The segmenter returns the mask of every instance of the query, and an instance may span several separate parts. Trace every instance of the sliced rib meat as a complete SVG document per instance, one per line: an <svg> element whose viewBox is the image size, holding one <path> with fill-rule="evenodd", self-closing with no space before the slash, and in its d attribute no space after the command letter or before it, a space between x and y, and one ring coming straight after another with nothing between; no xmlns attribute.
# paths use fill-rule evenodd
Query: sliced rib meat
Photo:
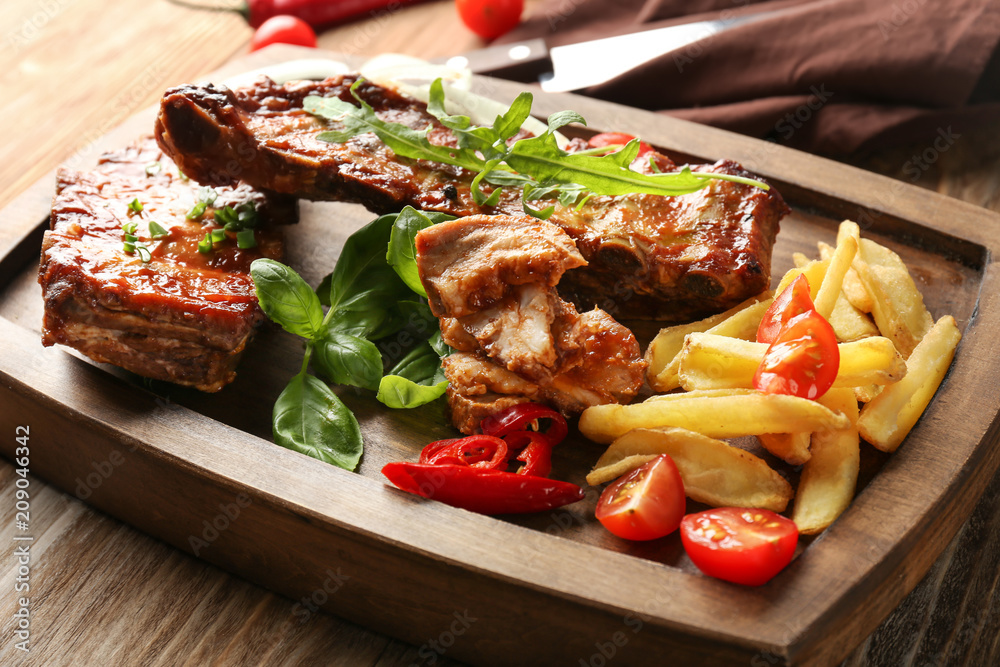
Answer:
<svg viewBox="0 0 1000 667"><path fill-rule="evenodd" d="M297 205L288 196L268 196L245 185L218 188L214 208L253 202L257 215L256 248L239 249L231 232L206 255L197 250L207 231L220 228L212 222L213 206L207 209L202 221L186 219L198 197L199 185L181 176L169 158L165 157L150 136L127 148L102 156L96 169L85 172L59 170L49 229L44 236L39 277L44 299L43 345L63 344L75 348L96 361L114 364L144 376L215 392L235 377L234 369L255 326L263 320L249 273L250 262L259 257L281 258L283 250L282 234L272 223L297 221ZM137 252L124 252L123 225L136 221L139 241L150 249L150 260L144 263ZM165 238L153 239L148 227L153 220L169 232ZM137 199L142 205L142 212L131 211L128 204Z"/></svg>
<svg viewBox="0 0 1000 667"><path fill-rule="evenodd" d="M444 372L450 383L448 395L455 425L466 433L474 432L482 418L514 402L537 400L551 404L569 416L591 405L632 400L642 385L646 365L633 333L599 308L582 314L556 294L554 280L578 260L572 253L557 252L567 235L557 226L531 219L500 216L470 225L470 218L441 223L421 231L416 239L418 269L425 288L438 294L479 294L495 287L494 278L497 273L511 276L499 297L471 312L478 299L438 299L432 309L441 319L443 340L459 351L445 359ZM552 239L546 252L530 244L518 251L517 242L527 224ZM450 262L456 253L455 248L465 248L456 271ZM516 268L541 265L546 258L547 265L525 272Z"/></svg>
<svg viewBox="0 0 1000 667"><path fill-rule="evenodd" d="M357 80L354 74L318 82L293 82L281 86L265 78L249 88L234 91L211 85L184 85L165 92L156 126L159 142L190 176L203 183L228 184L240 179L259 187L310 199L360 202L379 214L396 211L407 205L464 216L478 213L521 215L520 192L507 187L495 208L477 206L470 191L473 174L457 167L398 157L371 133L354 137L342 144L325 143L316 138L330 124L303 111L303 99L309 95L334 96L353 102L349 88ZM768 288L771 254L780 219L790 210L776 191L717 180L697 193L675 197L640 195L589 198L580 209L557 204L550 221L565 229L589 265L571 270L561 285L562 293L584 309L596 304L618 316L680 320L720 311ZM364 81L357 90L380 118L428 130L431 143L455 146L455 137L426 111L425 105L388 89ZM697 171L753 176L734 162L695 166ZM667 157L656 156L659 169L668 170L675 166Z"/></svg>

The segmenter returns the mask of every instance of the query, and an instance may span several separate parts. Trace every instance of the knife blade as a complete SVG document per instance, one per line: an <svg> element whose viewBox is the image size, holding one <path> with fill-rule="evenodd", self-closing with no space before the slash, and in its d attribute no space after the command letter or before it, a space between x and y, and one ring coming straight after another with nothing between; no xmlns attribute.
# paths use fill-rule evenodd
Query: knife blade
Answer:
<svg viewBox="0 0 1000 667"><path fill-rule="evenodd" d="M458 68L467 67L475 73L484 74L525 82L539 81L546 92L567 92L581 89L606 82L652 60L714 36L724 31L772 16L778 12L770 11L670 26L549 48L543 39L538 39L486 48L452 57L445 62L448 66Z"/></svg>

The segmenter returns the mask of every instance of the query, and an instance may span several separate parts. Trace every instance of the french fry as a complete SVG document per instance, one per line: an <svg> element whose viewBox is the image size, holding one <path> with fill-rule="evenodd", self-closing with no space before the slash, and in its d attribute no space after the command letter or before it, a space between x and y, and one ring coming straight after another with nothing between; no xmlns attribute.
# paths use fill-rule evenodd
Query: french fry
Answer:
<svg viewBox="0 0 1000 667"><path fill-rule="evenodd" d="M752 388L754 375L768 348L767 344L728 338L707 333L695 333L688 336L678 359L678 374L682 388L688 390L738 388ZM883 337L871 337L838 345L840 363L833 387L853 387L871 384L886 384L899 381L906 374L906 365L891 341Z"/></svg>
<svg viewBox="0 0 1000 667"><path fill-rule="evenodd" d="M904 357L908 357L916 345L934 322L923 303L923 299L905 265L896 253L867 239L861 239L854 266L865 288L872 297L872 316L882 335L891 339Z"/></svg>
<svg viewBox="0 0 1000 667"><path fill-rule="evenodd" d="M587 477L588 484L596 485L615 479L661 454L668 454L674 461L682 478L686 495L696 501L713 506L731 506L769 509L776 512L783 512L793 495L792 488L782 476L772 469L761 459L751 453L699 433L677 428L635 429L615 440L597 462L594 469Z"/></svg>
<svg viewBox="0 0 1000 667"><path fill-rule="evenodd" d="M634 428L654 428L671 426L699 432L712 438L729 438L766 433L785 433L846 427L847 418L811 400L792 396L768 394L745 389L733 389L666 395L632 405L607 404L589 407L582 413L579 423L581 433L595 442L608 444Z"/></svg>
<svg viewBox="0 0 1000 667"><path fill-rule="evenodd" d="M792 518L802 534L816 534L828 527L850 504L854 496L860 463L859 435L856 423L858 419L858 406L852 391L848 389L832 389L819 399L826 407L846 415L853 422L845 429L819 431L813 434L810 450L811 456L802 470L793 511Z"/></svg>
<svg viewBox="0 0 1000 667"><path fill-rule="evenodd" d="M791 465L801 465L807 462L811 456L810 448L811 432L797 432L795 433L776 433L759 435L758 439L762 446L771 454L783 460Z"/></svg>
<svg viewBox="0 0 1000 667"><path fill-rule="evenodd" d="M794 266L800 269L806 265L813 260L804 254L800 252L794 252L792 256Z"/></svg>
<svg viewBox="0 0 1000 667"><path fill-rule="evenodd" d="M839 243L829 261L829 265L814 299L814 305L817 312L825 318L829 319L841 294L846 273L851 266L858 249L858 242L852 236L847 236Z"/></svg>
<svg viewBox="0 0 1000 667"><path fill-rule="evenodd" d="M822 282L829 265L829 261L821 260L812 260L803 266L791 269L783 276L774 292L775 295L779 294L796 278L801 274L805 274L810 286L810 298L815 299L819 288Z"/></svg>
<svg viewBox="0 0 1000 667"><path fill-rule="evenodd" d="M654 391L666 392L679 387L676 358L683 346L684 339L688 334L708 331L722 335L750 339L754 338L761 319L772 301L771 292L765 292L743 302L730 310L694 323L665 328L654 338L646 352L646 359L649 364L647 371L647 382Z"/></svg>
<svg viewBox="0 0 1000 667"><path fill-rule="evenodd" d="M852 268L845 273L843 289L846 297L856 308L865 313L870 313L873 307L872 298L866 289L852 263ZM838 245L845 238L850 236L860 245L860 229L857 224L848 220L844 220L839 227L837 237ZM821 258L828 259L835 250L828 245L820 242L819 247Z"/></svg>
<svg viewBox="0 0 1000 667"><path fill-rule="evenodd" d="M907 361L907 374L901 381L886 387L861 410L858 425L862 438L882 451L891 452L895 450L916 423L932 398L947 372L961 337L953 316L945 316L938 320L916 346Z"/></svg>
<svg viewBox="0 0 1000 667"><path fill-rule="evenodd" d="M833 310L828 320L833 328L839 342L849 342L872 336L881 335L877 327L869 316L857 308L850 302L842 291L837 300Z"/></svg>

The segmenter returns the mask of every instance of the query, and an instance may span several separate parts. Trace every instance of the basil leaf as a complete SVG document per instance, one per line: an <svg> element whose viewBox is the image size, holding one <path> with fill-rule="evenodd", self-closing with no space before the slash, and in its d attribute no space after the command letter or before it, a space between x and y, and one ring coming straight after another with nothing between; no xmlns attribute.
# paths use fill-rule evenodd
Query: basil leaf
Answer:
<svg viewBox="0 0 1000 667"><path fill-rule="evenodd" d="M380 217L353 233L345 243L333 272L320 286L320 292L326 292L326 302L338 312L342 309L369 310L376 304L390 304L407 295L409 291L386 261L386 246L389 241L396 214Z"/></svg>
<svg viewBox="0 0 1000 667"><path fill-rule="evenodd" d="M440 368L440 357L434 350L429 343L421 343L411 351L389 371L390 375L402 376L417 383L425 384L431 381L435 374Z"/></svg>
<svg viewBox="0 0 1000 667"><path fill-rule="evenodd" d="M353 336L375 340L383 336L374 335L382 330L389 322L391 311L380 304L376 304L369 309L348 310L344 309L336 311L330 318L328 322L329 329Z"/></svg>
<svg viewBox="0 0 1000 667"><path fill-rule="evenodd" d="M327 330L313 341L313 361L327 379L336 384L345 384L374 390L378 388L383 369L381 355L377 347L369 340L337 331Z"/></svg>
<svg viewBox="0 0 1000 667"><path fill-rule="evenodd" d="M278 323L288 332L308 338L315 336L322 326L324 315L319 299L316 294L303 279L291 268L271 259L261 258L251 263L251 274L261 308L270 319Z"/></svg>
<svg viewBox="0 0 1000 667"><path fill-rule="evenodd" d="M428 341L428 344L441 359L452 354L455 350L444 342L440 329L432 335Z"/></svg>
<svg viewBox="0 0 1000 667"><path fill-rule="evenodd" d="M443 221L454 219L454 216L439 213L418 211L407 205L397 216L391 230L386 257L387 262L399 277L413 291L426 299L427 295L420 281L416 262L415 237L420 230Z"/></svg>
<svg viewBox="0 0 1000 667"><path fill-rule="evenodd" d="M434 384L428 385L418 384L406 378L396 375L387 375L381 379L378 391L377 399L388 407L396 409L412 408L420 406L437 399L446 392L448 385L447 379Z"/></svg>
<svg viewBox="0 0 1000 667"><path fill-rule="evenodd" d="M308 374L300 373L291 380L275 402L272 422L274 439L277 444L350 471L356 468L362 454L363 444L360 429L356 418L337 396L324 382Z"/></svg>

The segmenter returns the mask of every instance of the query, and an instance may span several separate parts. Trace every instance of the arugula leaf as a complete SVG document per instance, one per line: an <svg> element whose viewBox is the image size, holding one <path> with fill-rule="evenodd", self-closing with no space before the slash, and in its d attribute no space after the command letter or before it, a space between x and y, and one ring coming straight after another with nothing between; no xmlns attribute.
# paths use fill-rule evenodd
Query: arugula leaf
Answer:
<svg viewBox="0 0 1000 667"><path fill-rule="evenodd" d="M414 159L424 159L453 165L476 171L481 168L482 160L471 153L442 146L432 145L427 138L427 128L419 131L398 123L385 122L377 116L371 106L358 95L357 89L364 79L358 79L350 90L359 107L334 97L307 96L302 104L305 111L340 123L344 129L323 131L317 138L323 141L342 143L354 136L371 132L398 155Z"/></svg>
<svg viewBox="0 0 1000 667"><path fill-rule="evenodd" d="M407 205L397 216L391 230L386 257L387 262L403 282L415 293L426 298L427 294L420 281L415 256L415 236L421 230L443 221L454 219L454 216L439 213L418 211Z"/></svg>
<svg viewBox="0 0 1000 667"><path fill-rule="evenodd" d="M326 330L317 338L313 340L313 361L327 379L336 384L345 384L374 390L378 388L383 369L381 355L377 347L369 340L337 331Z"/></svg>
<svg viewBox="0 0 1000 667"><path fill-rule="evenodd" d="M251 274L260 306L267 316L291 333L311 339L319 332L323 324L324 316L319 299L316 294L303 279L291 268L269 258L261 258L253 261L251 265Z"/></svg>
<svg viewBox="0 0 1000 667"><path fill-rule="evenodd" d="M289 383L275 402L272 421L274 439L277 444L351 471L356 468L361 456L363 447L361 432L356 418L333 391L323 382L315 377L300 371Z"/></svg>
<svg viewBox="0 0 1000 667"><path fill-rule="evenodd" d="M540 210L527 205L528 201L550 195L567 207L582 198L584 203L590 194L619 195L634 193L673 196L694 192L704 187L712 180L726 180L768 189L767 185L756 180L725 174L692 172L688 167L678 172L647 174L632 171L630 167L640 147L636 139L613 153L598 155L587 151L570 153L560 149L553 132L570 123L587 124L581 115L570 110L550 115L547 130L539 136L520 140L508 145L530 113L532 95L522 92L504 114L498 115L491 127L474 127L468 117L446 114L443 85L439 79L432 84L428 111L455 134L459 146L455 149L431 145L426 137L427 129L418 131L404 125L381 120L356 92L360 79L351 90L360 107L333 98L306 97L305 111L339 122L342 129L320 133L318 139L341 143L358 134L373 132L396 153L405 158L429 160L462 167L476 174L471 185L474 200L481 206L495 205L499 197L499 189L486 198L480 188L483 179L494 185L522 187L523 210L534 217L547 218L554 212L554 205Z"/></svg>

